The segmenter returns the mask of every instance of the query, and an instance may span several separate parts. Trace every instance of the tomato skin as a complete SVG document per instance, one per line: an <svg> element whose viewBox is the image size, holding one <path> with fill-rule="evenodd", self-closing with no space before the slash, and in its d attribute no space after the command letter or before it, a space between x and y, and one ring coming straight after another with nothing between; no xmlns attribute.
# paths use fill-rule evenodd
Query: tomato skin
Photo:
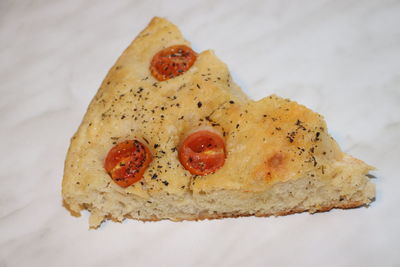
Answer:
<svg viewBox="0 0 400 267"><path fill-rule="evenodd" d="M201 176L213 173L223 166L226 158L225 145L224 141L220 135L206 130L201 130L190 135L184 140L179 149L179 159L182 165L193 175L201 175Z"/></svg>
<svg viewBox="0 0 400 267"><path fill-rule="evenodd" d="M142 178L145 171L149 165L152 160L152 155L148 148L140 142L136 140L128 140L120 143L114 146L108 153L104 163L104 167L111 177L115 183L122 187L127 187L138 181Z"/></svg>
<svg viewBox="0 0 400 267"><path fill-rule="evenodd" d="M176 45L165 48L154 55L150 66L150 70L152 74L156 79L160 81L164 81L175 77L181 75L187 71L194 63L198 55L189 47L185 45Z"/></svg>

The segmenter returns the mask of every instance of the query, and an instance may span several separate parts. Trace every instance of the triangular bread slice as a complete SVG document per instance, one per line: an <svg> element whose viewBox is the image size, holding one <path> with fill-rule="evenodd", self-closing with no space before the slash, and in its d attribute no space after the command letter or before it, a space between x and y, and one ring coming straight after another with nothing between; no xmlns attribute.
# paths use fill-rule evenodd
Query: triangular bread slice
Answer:
<svg viewBox="0 0 400 267"><path fill-rule="evenodd" d="M375 197L375 187L369 180L367 174L372 168L363 162L343 153L328 132L322 116L292 101L273 95L257 101L249 100L233 82L228 69L210 50L199 53L193 67L181 75L165 81L156 81L149 69L150 61L157 52L172 45L189 45L175 25L163 18L154 18L124 52L109 72L91 103L77 132L72 139L66 160L62 191L65 206L74 214L79 214L82 209L90 210L90 227L97 227L105 218L121 222L125 217L146 221L169 219L175 221L244 216L258 216L281 215L306 211L312 212L325 211L335 208L350 208L368 204ZM226 162L217 172L204 176L191 175L179 162L177 149L183 138L197 129L207 129L221 133L226 143ZM150 149L153 159L141 180L125 188L118 186L104 169L104 160L109 150L119 141L138 139Z"/></svg>

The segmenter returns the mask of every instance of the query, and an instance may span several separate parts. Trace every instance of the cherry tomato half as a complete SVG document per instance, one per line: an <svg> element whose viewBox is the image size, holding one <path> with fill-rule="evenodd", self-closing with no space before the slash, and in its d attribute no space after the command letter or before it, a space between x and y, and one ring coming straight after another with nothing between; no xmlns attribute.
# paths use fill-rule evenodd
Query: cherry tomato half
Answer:
<svg viewBox="0 0 400 267"><path fill-rule="evenodd" d="M127 140L116 145L109 151L105 160L104 167L107 172L108 172L115 183L122 187L127 187L134 183L138 181L142 178L145 171L149 165L152 160L152 155L148 148L140 142L136 140Z"/></svg>
<svg viewBox="0 0 400 267"><path fill-rule="evenodd" d="M198 175L206 175L214 172L223 166L226 157L224 141L221 136L215 133L206 130L202 130L194 133L188 136L183 142L179 149L179 159L181 163L191 174Z"/></svg>
<svg viewBox="0 0 400 267"><path fill-rule="evenodd" d="M183 45L174 45L176 46L171 46L164 49L155 54L151 62L150 69L151 73L156 79L160 81L164 81L175 77L180 75L187 71L194 63L198 55L190 47Z"/></svg>

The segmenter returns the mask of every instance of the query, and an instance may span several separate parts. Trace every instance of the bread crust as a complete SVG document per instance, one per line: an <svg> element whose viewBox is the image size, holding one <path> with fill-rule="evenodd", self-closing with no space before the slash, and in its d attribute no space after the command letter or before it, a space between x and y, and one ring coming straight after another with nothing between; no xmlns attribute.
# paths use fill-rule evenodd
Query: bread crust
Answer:
<svg viewBox="0 0 400 267"><path fill-rule="evenodd" d="M229 218L252 217L263 217L280 216L284 216L293 214L298 213L308 212L312 214L316 213L325 212L329 211L336 208L341 209L350 209L365 206L369 206L361 201L355 201L343 203L339 202L324 206L312 211L312 212L308 209L298 209L300 208L284 210L277 213L254 213L249 214L245 213L230 213L224 214L202 215L190 216L183 219L173 219L171 220L177 222L190 221L213 220L220 219ZM165 220L170 220L172 219L160 218L156 218L156 217L144 219L142 218L137 218L130 216L125 217L127 218L145 222L155 222Z"/></svg>

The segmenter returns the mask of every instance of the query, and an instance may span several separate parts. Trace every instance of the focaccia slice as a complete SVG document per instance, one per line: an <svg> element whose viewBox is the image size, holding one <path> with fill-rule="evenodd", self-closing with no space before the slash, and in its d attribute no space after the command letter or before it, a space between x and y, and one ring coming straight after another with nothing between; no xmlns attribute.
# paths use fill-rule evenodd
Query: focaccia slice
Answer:
<svg viewBox="0 0 400 267"><path fill-rule="evenodd" d="M154 18L125 51L111 69L91 103L77 132L72 139L65 164L62 192L65 205L72 213L79 214L83 208L91 212L90 225L95 228L106 218L118 221L128 218L143 220L191 220L254 215L258 216L277 215L306 211L315 212L338 208L349 208L368 204L375 196L374 186L366 175L372 167L343 153L328 133L323 118L307 108L289 100L273 95L258 101L249 100L232 80L227 67L210 51L200 52L191 66L175 76L155 77L152 62L156 54L168 47L180 45L190 46L175 25L162 18ZM195 175L182 164L179 150L186 137L201 130L218 134L225 144L225 160L222 166L208 175ZM105 168L106 157L113 146L135 139L148 149L152 159L137 182L122 188Z"/></svg>

